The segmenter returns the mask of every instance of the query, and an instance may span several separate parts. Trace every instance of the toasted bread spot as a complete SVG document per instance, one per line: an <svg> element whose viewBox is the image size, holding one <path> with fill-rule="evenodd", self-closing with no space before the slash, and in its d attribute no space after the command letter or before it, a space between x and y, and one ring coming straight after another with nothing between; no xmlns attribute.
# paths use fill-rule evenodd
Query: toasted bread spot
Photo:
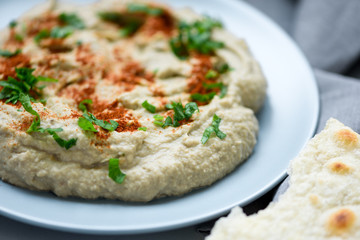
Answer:
<svg viewBox="0 0 360 240"><path fill-rule="evenodd" d="M313 194L312 193L309 197L309 199L311 203L311 204L316 205L319 203L319 199L317 195Z"/></svg>
<svg viewBox="0 0 360 240"><path fill-rule="evenodd" d="M330 233L337 235L339 235L349 231L352 226L354 225L356 217L354 213L354 212L349 209L344 208L335 212L329 217L328 224L327 226Z"/></svg>
<svg viewBox="0 0 360 240"><path fill-rule="evenodd" d="M330 164L329 165L330 170L331 170L336 173L341 174L345 174L349 173L352 169L347 165L343 163L339 162L334 162Z"/></svg>
<svg viewBox="0 0 360 240"><path fill-rule="evenodd" d="M356 145L358 141L358 137L357 137L356 133L348 129L343 129L337 132L337 140L341 142L345 145L348 146L352 146Z"/></svg>

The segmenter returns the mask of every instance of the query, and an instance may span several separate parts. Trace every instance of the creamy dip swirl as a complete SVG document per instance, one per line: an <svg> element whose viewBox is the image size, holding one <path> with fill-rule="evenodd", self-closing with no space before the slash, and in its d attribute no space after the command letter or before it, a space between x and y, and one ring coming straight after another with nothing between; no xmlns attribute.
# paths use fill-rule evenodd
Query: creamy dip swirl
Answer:
<svg viewBox="0 0 360 240"><path fill-rule="evenodd" d="M163 196L180 195L197 188L209 185L229 173L250 155L256 142L258 124L254 114L262 106L266 93L266 82L258 64L251 54L244 40L237 38L222 28L214 28L211 32L211 40L223 43L222 47L207 54L191 51L187 59L179 59L172 50L169 41L179 34L179 22L191 23L205 19L188 9L176 10L154 3L136 2L142 6L147 5L151 12L131 13L128 6L134 1L101 1L91 5L75 6L50 1L33 9L18 20L16 25L3 31L0 48L13 52L21 48L21 53L8 57L0 57L0 79L5 82L9 77L18 78L14 68L33 68L33 76L45 76L59 81L46 83L41 93L46 102L34 102L30 105L41 116L40 128L61 128L57 135L64 140L76 139L76 143L68 149L60 146L52 135L41 132L27 132L34 120L34 115L25 110L20 101L14 104L3 99L0 103L0 133L2 137L0 159L0 177L5 181L28 189L51 191L60 196L75 196L94 199L100 197L130 201L147 201ZM165 104L178 103L184 106L190 102L196 102L200 111L195 111L190 118L180 121L179 126L163 126L153 124L157 115L174 119L174 110L167 108ZM88 111L97 119L109 122L114 121L118 124L113 132L94 124L95 132L85 131L77 123L84 113L78 105L88 98L93 103L86 105ZM84 23L84 27L73 28L67 37L52 37L54 29L68 26L60 17L63 13L76 15ZM127 27L100 16L105 13L116 13L119 17L140 18L141 22L134 31L124 37L124 31L131 31ZM205 143L200 142L205 132L212 124L215 115L222 119L218 129L227 135L222 140L213 133ZM119 184L109 177L109 159L119 159L119 168L127 177ZM207 101L194 100L194 94L212 94L212 98ZM208 73L225 64L231 67L224 73L217 72L209 77ZM156 108L155 113L149 111L142 105L146 101ZM216 88L206 87L210 84L218 84ZM152 13L161 9L161 15ZM222 94L221 90L225 85L227 90Z"/></svg>

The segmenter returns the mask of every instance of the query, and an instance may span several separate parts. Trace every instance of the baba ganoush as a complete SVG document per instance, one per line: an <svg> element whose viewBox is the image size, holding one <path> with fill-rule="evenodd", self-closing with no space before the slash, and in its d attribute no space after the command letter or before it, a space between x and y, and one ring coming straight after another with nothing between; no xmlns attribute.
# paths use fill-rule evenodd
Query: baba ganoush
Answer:
<svg viewBox="0 0 360 240"><path fill-rule="evenodd" d="M167 6L152 2L111 0L78 6L52 1L39 5L10 24L0 35L0 133L2 138L0 157L0 176L3 181L32 190L51 191L60 197L73 196L91 199L98 198L120 199L127 201L146 201L165 196L181 195L199 187L210 185L230 172L250 155L256 143L258 123L254 113L261 108L266 94L266 81L257 62L251 54L245 42L226 31L218 20L196 14L188 9L172 9Z"/></svg>

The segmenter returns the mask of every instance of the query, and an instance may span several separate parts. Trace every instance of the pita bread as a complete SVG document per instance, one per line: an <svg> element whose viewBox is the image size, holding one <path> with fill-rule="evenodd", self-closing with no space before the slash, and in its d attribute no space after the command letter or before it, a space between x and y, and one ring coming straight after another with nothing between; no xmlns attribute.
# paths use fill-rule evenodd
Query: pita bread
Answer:
<svg viewBox="0 0 360 240"><path fill-rule="evenodd" d="M264 210L252 216L246 216L239 207L233 209L228 217L222 218L216 222L215 226L207 240L226 239L265 239L269 240L292 239L360 239L360 150L359 135L335 119L329 119L324 130L312 139L298 156L292 162L290 168L290 186L286 193L280 197L279 201L271 204Z"/></svg>

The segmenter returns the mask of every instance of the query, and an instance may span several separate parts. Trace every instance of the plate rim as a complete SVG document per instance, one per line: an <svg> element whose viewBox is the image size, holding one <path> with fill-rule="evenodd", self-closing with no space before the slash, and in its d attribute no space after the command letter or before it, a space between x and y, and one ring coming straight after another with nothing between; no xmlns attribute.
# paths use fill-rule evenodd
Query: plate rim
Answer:
<svg viewBox="0 0 360 240"><path fill-rule="evenodd" d="M182 219L164 224L155 228L150 224L146 227L130 229L112 228L104 228L104 225L97 228L93 226L89 227L66 223L60 224L55 221L51 221L19 213L10 209L5 209L0 205L0 213L4 216L17 221L40 227L68 232L103 235L126 234L138 234L151 233L172 230L197 224L213 219L217 218L229 212L234 206L243 206L261 197L283 180L287 174L287 169L284 169L281 173L270 182L251 195L244 199L240 199L233 204L225 206L221 209L216 210L202 215L198 215L190 219ZM243 1L235 0L227 0L225 4L232 4L237 8L242 8L249 13L259 21L274 30L290 43L296 51L312 77L311 82L315 90L316 96L313 96L316 100L313 113L313 118L311 121L311 129L308 130L307 139L308 141L316 132L320 118L320 107L321 109L319 88L313 71L303 52L290 36L276 23L265 14L248 3ZM0 183L9 184L7 183L0 180ZM306 142L305 142L301 148L305 146Z"/></svg>

